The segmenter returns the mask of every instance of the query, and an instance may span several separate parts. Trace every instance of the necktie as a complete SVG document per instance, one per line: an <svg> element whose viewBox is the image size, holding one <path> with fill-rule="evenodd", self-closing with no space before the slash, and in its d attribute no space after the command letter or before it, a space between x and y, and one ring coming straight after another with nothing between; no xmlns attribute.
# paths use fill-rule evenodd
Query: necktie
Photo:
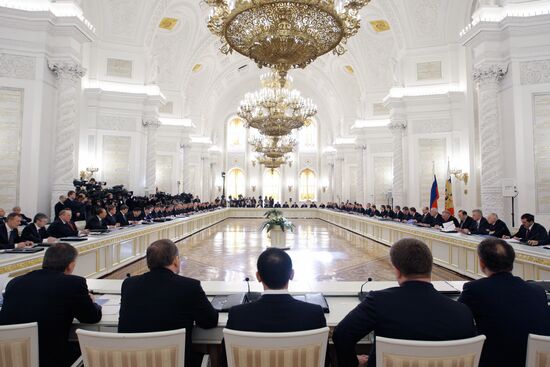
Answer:
<svg viewBox="0 0 550 367"><path fill-rule="evenodd" d="M16 235L16 231L18 230L14 229L10 232L9 241L8 240L9 244L10 245L14 245L15 243Z"/></svg>
<svg viewBox="0 0 550 367"><path fill-rule="evenodd" d="M529 239L530 235L530 229L527 229L526 234L526 239Z"/></svg>

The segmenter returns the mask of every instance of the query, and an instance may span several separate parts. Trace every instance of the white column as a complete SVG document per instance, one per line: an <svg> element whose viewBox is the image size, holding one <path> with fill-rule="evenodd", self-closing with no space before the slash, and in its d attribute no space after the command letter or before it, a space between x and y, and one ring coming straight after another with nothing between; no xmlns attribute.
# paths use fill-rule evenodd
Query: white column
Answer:
<svg viewBox="0 0 550 367"><path fill-rule="evenodd" d="M501 144L502 140L501 133L501 118L499 102L499 94L500 88L499 83L507 72L507 66L498 64L489 64L475 68L474 73L474 79L477 83L478 89L479 130L481 163L481 202L484 212L489 213L494 212L502 217L504 213L504 201L502 195L502 188L501 183L503 176L503 170L502 151Z"/></svg>
<svg viewBox="0 0 550 367"><path fill-rule="evenodd" d="M393 180L392 191L393 201L395 205L404 206L408 204L404 190L404 170L403 147L403 133L407 125L405 121L399 120L392 120L388 126L393 136Z"/></svg>
<svg viewBox="0 0 550 367"><path fill-rule="evenodd" d="M344 157L338 157L335 159L334 176L335 181L334 186L334 192L335 200L339 203L343 201L345 202L348 199L342 197L343 193L343 184L344 162Z"/></svg>
<svg viewBox="0 0 550 367"><path fill-rule="evenodd" d="M146 173L146 185L145 189L146 195L154 194L156 191L156 154L157 156L156 145L157 131L160 125L160 123L157 119L152 118L148 119L144 119L142 122L143 126L147 129Z"/></svg>
<svg viewBox="0 0 550 367"><path fill-rule="evenodd" d="M180 147L182 154L182 169L183 173L182 178L182 193L191 193L191 188L190 190L191 182L190 184L189 165L188 156L189 152L188 148L190 148L189 144L180 143Z"/></svg>
<svg viewBox="0 0 550 367"><path fill-rule="evenodd" d="M358 161L358 176L357 195L356 199L358 203L365 204L366 188L366 178L365 163L365 159L366 145L362 144L356 148L359 154Z"/></svg>
<svg viewBox="0 0 550 367"><path fill-rule="evenodd" d="M204 201L209 200L210 180L210 160L209 156L203 156L201 157L202 165L202 187L200 199Z"/></svg>
<svg viewBox="0 0 550 367"><path fill-rule="evenodd" d="M72 61L62 61L60 62L49 62L48 67L57 76L57 107L56 116L54 158L53 179L51 205L53 207L58 200L58 197L73 188L72 182L78 175L78 137L79 133L78 124L78 108L81 90L81 79L84 75L85 71L80 64Z"/></svg>

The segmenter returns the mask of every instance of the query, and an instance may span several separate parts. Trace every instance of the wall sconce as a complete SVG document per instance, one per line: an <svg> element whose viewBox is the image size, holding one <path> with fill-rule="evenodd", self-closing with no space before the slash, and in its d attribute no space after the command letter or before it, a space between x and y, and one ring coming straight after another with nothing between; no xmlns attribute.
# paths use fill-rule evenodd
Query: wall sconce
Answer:
<svg viewBox="0 0 550 367"><path fill-rule="evenodd" d="M253 192L257 191L256 190L256 185L252 185L251 187Z"/></svg>
<svg viewBox="0 0 550 367"><path fill-rule="evenodd" d="M449 173L454 176L457 180L464 182L464 185L467 186L469 179L469 174L466 172L461 171L463 170L458 169L456 170L450 170ZM466 195L468 192L467 188L464 189L464 194Z"/></svg>
<svg viewBox="0 0 550 367"><path fill-rule="evenodd" d="M288 188L289 192L292 192L293 188L293 185L288 185Z"/></svg>

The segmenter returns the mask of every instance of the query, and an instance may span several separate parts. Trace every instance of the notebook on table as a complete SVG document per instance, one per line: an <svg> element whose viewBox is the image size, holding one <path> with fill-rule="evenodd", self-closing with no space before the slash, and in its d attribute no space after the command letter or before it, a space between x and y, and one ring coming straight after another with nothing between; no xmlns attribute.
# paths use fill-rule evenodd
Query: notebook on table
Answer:
<svg viewBox="0 0 550 367"><path fill-rule="evenodd" d="M88 239L85 237L81 237L76 236L72 237L66 237L60 238L60 241L73 242L78 242L85 241Z"/></svg>
<svg viewBox="0 0 550 367"><path fill-rule="evenodd" d="M8 249L3 252L5 253L23 254L30 253L36 253L44 250L44 247L27 247L23 248L20 248Z"/></svg>

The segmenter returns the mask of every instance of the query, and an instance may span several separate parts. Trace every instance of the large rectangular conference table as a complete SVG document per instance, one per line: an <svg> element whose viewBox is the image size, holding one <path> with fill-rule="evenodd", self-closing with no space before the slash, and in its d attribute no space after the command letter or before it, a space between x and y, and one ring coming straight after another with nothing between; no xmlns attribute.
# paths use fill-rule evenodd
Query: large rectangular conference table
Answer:
<svg viewBox="0 0 550 367"><path fill-rule="evenodd" d="M289 293L294 294L315 293L319 292L324 294L330 309L330 313L326 314L327 325L332 329L353 309L359 304L358 294L363 282L315 282L290 282ZM97 324L92 325L86 324L76 324L75 327L96 331L113 332L117 331L120 303L120 291L123 280L112 280L88 279L88 286L94 293L101 294L95 298L103 303L103 319ZM203 281L201 284L207 296L211 299L217 295L227 295L247 292L247 286L245 282ZM197 344L220 344L223 337L223 329L227 322L227 313L220 313L218 327L210 329L195 328L193 332L193 342ZM464 282L455 282L437 281L433 283L436 289L442 292L461 292ZM366 283L363 288L364 292L379 290L397 286L397 282L385 281L373 282ZM262 292L261 284L257 282L250 282L252 292ZM370 335L361 341L362 344L370 344L372 340ZM159 311L163 306L159 304Z"/></svg>
<svg viewBox="0 0 550 367"><path fill-rule="evenodd" d="M116 230L108 234L90 236L86 241L73 243L79 252L79 260L74 273L90 278L99 278L144 257L147 246L156 239L167 238L178 241L204 230L227 219L234 218L261 218L266 210L261 208L226 208L197 214L167 222L148 225L138 225L134 227ZM323 209L282 209L284 215L289 218L310 219L319 219L347 230L350 232L385 245L390 246L398 240L405 237L417 238L427 243L433 254L435 263L450 270L471 278L479 278L483 276L479 268L476 247L483 237L466 235L458 233L443 233L434 229L417 227L413 225L380 220L359 215ZM516 259L513 272L524 279L543 280L550 280L550 251L541 247L532 247L510 240L516 252ZM10 254L0 253L0 278L10 278L40 268L44 251L34 254Z"/></svg>

